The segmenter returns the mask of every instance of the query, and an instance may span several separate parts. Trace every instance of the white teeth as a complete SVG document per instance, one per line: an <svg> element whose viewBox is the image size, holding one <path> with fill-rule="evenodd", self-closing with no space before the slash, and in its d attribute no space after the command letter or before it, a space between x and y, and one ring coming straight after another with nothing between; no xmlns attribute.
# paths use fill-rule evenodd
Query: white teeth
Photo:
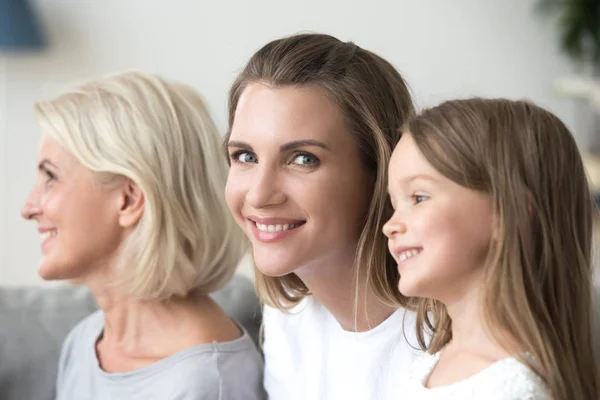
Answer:
<svg viewBox="0 0 600 400"><path fill-rule="evenodd" d="M404 251L398 255L398 259L400 263L401 262L416 255L420 253L421 250L413 249L408 250Z"/></svg>
<svg viewBox="0 0 600 400"><path fill-rule="evenodd" d="M56 232L54 231L49 231L41 234L41 242L43 242L50 237L55 236Z"/></svg>
<svg viewBox="0 0 600 400"><path fill-rule="evenodd" d="M286 231L294 228L300 225L298 224L286 224L268 225L264 224L256 223L257 228L261 231L264 232L273 232Z"/></svg>

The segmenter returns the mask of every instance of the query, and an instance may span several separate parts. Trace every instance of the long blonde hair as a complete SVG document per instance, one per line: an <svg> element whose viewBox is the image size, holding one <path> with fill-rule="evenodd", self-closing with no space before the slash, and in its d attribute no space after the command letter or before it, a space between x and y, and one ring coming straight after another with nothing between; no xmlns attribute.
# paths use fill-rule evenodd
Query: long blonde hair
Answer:
<svg viewBox="0 0 600 400"><path fill-rule="evenodd" d="M189 86L169 82L156 75L133 71L112 75L83 83L52 99L38 102L34 108L43 132L51 137L97 175L102 182L114 182L126 177L135 182L144 194L144 214L135 229L122 246L117 285L128 293L144 299L167 299L173 296L184 297L190 294L206 294L224 286L232 276L247 247L247 241L226 207L224 196L227 166L220 154L220 136L199 93Z"/></svg>
<svg viewBox="0 0 600 400"><path fill-rule="evenodd" d="M508 340L519 345L521 350L532 354L537 362L521 357L522 361L544 378L556 400L600 398L600 380L593 347L592 317L593 266L591 262L592 228L594 208L582 160L573 136L555 115L529 102L476 98L450 101L425 111L408 123L404 131L410 132L423 155L442 175L463 186L488 193L492 196L497 220L497 237L485 268L483 310L486 321L499 343L510 349L507 338L500 335L500 330L508 333ZM436 352L452 339L452 323L443 304L434 300L416 299L419 343L425 349ZM428 344L423 333L424 328L433 334Z"/></svg>
<svg viewBox="0 0 600 400"><path fill-rule="evenodd" d="M356 260L356 277L360 276L362 268L366 268L367 282L379 297L388 303L397 304L403 300L394 283L399 277L392 258L387 254L385 237L380 234L382 226L391 214L387 192L387 168L393 148L400 138L399 128L414 111L411 96L405 81L397 70L382 58L349 42L343 42L332 36L321 34L298 34L270 42L257 51L251 58L232 86L229 95L229 132L233 124L239 99L245 88L252 83L263 82L274 87L315 87L323 89L339 107L351 134L359 147L365 166L375 177L371 201L357 249ZM255 268L257 292L263 302L283 310L289 309L310 293L305 284L294 273L281 277L268 277ZM225 144L230 137L228 133L225 138Z"/></svg>

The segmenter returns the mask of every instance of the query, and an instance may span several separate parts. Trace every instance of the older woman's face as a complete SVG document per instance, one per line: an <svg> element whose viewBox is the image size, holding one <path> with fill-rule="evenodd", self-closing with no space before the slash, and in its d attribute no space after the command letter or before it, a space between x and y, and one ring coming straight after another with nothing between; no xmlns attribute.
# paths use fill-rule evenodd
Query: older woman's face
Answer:
<svg viewBox="0 0 600 400"><path fill-rule="evenodd" d="M110 267L122 240L122 229L119 224L118 215L121 206L119 188L108 188L97 181L93 172L86 168L71 154L46 135L43 135L39 146L37 180L29 195L21 212L22 218L36 220L41 238L41 249L42 257L38 272L41 277L48 280L65 279L83 279Z"/></svg>

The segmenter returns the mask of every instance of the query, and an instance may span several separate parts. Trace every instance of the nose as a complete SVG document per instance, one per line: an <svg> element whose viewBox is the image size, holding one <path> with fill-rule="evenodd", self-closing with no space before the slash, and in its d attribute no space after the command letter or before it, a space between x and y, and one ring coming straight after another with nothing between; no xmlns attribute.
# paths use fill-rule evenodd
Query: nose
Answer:
<svg viewBox="0 0 600 400"><path fill-rule="evenodd" d="M392 216L385 224L382 230L385 236L391 239L394 235L405 234L407 231L407 226L405 222L400 217L397 210Z"/></svg>
<svg viewBox="0 0 600 400"><path fill-rule="evenodd" d="M30 192L26 199L24 206L21 210L21 214L22 218L29 220L34 218L41 213L40 198L40 188L36 185Z"/></svg>
<svg viewBox="0 0 600 400"><path fill-rule="evenodd" d="M281 180L282 178L280 172L273 168L269 168L269 166L265 165L255 169L256 173L250 183L250 188L247 193L246 198L248 204L253 208L258 209L279 204L285 202L286 197L281 188L282 184Z"/></svg>

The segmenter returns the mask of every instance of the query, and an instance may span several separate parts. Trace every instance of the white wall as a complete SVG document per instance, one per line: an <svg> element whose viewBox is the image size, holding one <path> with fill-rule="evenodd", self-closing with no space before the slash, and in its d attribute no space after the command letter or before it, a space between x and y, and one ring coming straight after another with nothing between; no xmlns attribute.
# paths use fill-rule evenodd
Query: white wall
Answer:
<svg viewBox="0 0 600 400"><path fill-rule="evenodd" d="M286 1L282 0L221 0L212 2L197 0L38 0L34 2L49 37L50 46L43 54L7 55L5 71L0 60L0 111L0 165L0 282L7 284L39 283L35 271L39 257L39 239L34 225L20 220L19 210L34 179L36 150L39 133L32 114L32 103L51 85L129 68L139 68L187 82L201 90L209 102L220 127L225 128L226 92L236 73L256 49L273 38L302 31L315 31L329 33L379 53L399 68L409 80L420 105L432 105L443 99L467 95L527 97L551 109L573 127L575 116L569 101L559 98L552 92L552 79L570 71L570 63L558 53L553 27L532 15L534 0L325 0ZM4 97L7 101L4 110L1 102Z"/></svg>

